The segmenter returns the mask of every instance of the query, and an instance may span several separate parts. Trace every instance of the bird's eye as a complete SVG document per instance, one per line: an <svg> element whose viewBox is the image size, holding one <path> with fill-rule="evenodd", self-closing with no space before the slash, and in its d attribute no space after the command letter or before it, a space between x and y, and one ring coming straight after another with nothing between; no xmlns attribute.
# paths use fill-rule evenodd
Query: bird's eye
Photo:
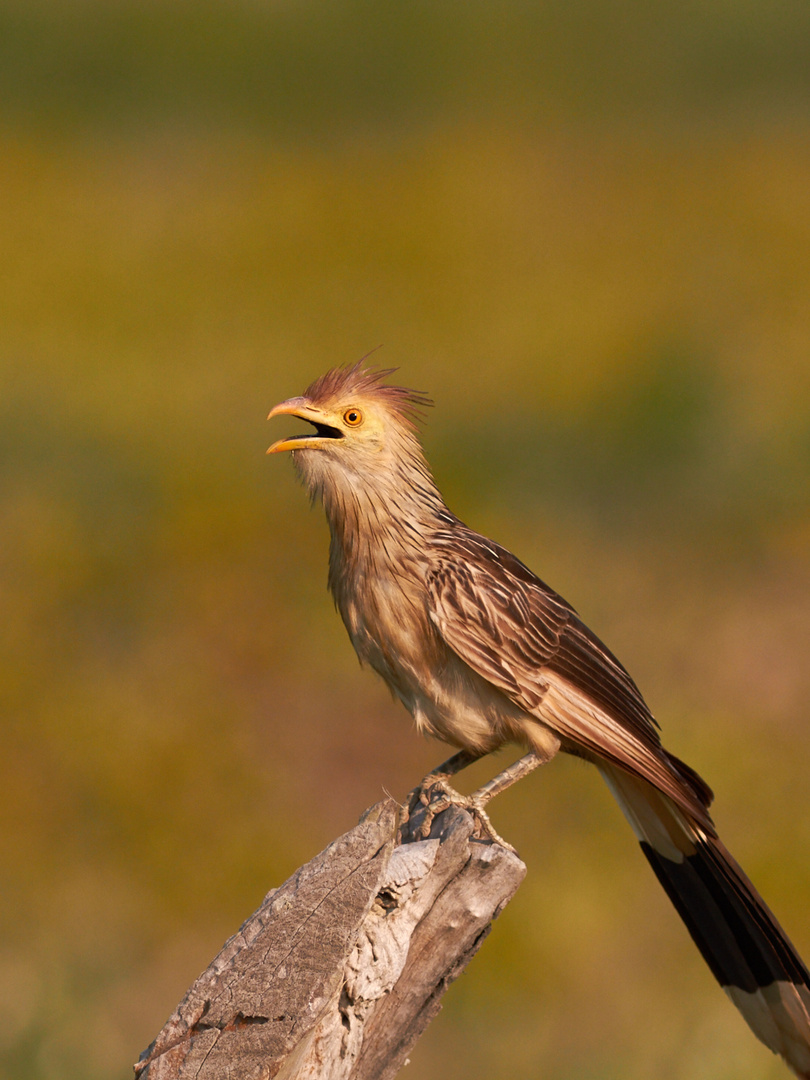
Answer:
<svg viewBox="0 0 810 1080"><path fill-rule="evenodd" d="M344 422L349 426L359 426L363 420L363 413L358 409L353 407L344 412L343 417Z"/></svg>

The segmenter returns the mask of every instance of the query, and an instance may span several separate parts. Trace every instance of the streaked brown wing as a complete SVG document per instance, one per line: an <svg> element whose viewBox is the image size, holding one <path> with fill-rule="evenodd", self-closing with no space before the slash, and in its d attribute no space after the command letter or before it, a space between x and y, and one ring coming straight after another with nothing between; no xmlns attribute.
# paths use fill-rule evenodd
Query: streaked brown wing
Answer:
<svg viewBox="0 0 810 1080"><path fill-rule="evenodd" d="M632 678L616 658L581 621L572 607L505 549L462 527L437 534L433 542L434 563L428 578L431 617L447 644L472 668L503 691L510 699L588 753L616 763L648 780L691 810L706 802L702 795L694 799L701 782L679 772L678 763L661 748L657 725Z"/></svg>

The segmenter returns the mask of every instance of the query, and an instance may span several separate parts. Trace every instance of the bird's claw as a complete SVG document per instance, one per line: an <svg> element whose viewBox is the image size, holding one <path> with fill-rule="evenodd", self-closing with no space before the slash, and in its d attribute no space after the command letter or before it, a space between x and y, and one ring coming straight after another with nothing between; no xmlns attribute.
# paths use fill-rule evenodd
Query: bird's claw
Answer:
<svg viewBox="0 0 810 1080"><path fill-rule="evenodd" d="M497 833L483 807L483 800L479 801L477 792L470 796L464 796L448 784L445 779L434 774L427 777L414 791L410 800L410 813L420 806L423 810L423 820L415 832L419 839L426 839L429 835L435 818L451 806L456 806L470 814L476 823L475 836L479 839L487 838L490 842L495 843L514 853L516 849Z"/></svg>

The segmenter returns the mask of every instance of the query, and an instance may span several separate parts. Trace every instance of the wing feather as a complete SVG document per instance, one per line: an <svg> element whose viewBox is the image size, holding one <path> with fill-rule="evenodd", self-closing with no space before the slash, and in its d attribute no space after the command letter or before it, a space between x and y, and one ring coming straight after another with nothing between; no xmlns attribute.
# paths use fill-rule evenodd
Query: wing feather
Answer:
<svg viewBox="0 0 810 1080"><path fill-rule="evenodd" d="M572 607L505 549L461 526L436 535L433 566L428 576L430 617L450 648L473 669L504 692L515 704L556 730L573 745L647 779L705 822L711 822L705 812L711 793L704 783L662 749L657 725L638 688L621 663L581 621Z"/></svg>

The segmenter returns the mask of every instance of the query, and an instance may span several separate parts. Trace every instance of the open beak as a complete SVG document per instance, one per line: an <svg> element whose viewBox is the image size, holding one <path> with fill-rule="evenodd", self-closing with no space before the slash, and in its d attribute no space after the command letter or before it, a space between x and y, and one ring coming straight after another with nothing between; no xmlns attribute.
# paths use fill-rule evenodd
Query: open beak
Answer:
<svg viewBox="0 0 810 1080"><path fill-rule="evenodd" d="M311 405L306 397L295 397L282 402L271 409L268 419L283 415L295 416L313 425L315 429L312 433L280 439L272 444L267 450L268 454L307 448L316 448L331 440L344 438L342 433L336 428L326 423L322 412Z"/></svg>

